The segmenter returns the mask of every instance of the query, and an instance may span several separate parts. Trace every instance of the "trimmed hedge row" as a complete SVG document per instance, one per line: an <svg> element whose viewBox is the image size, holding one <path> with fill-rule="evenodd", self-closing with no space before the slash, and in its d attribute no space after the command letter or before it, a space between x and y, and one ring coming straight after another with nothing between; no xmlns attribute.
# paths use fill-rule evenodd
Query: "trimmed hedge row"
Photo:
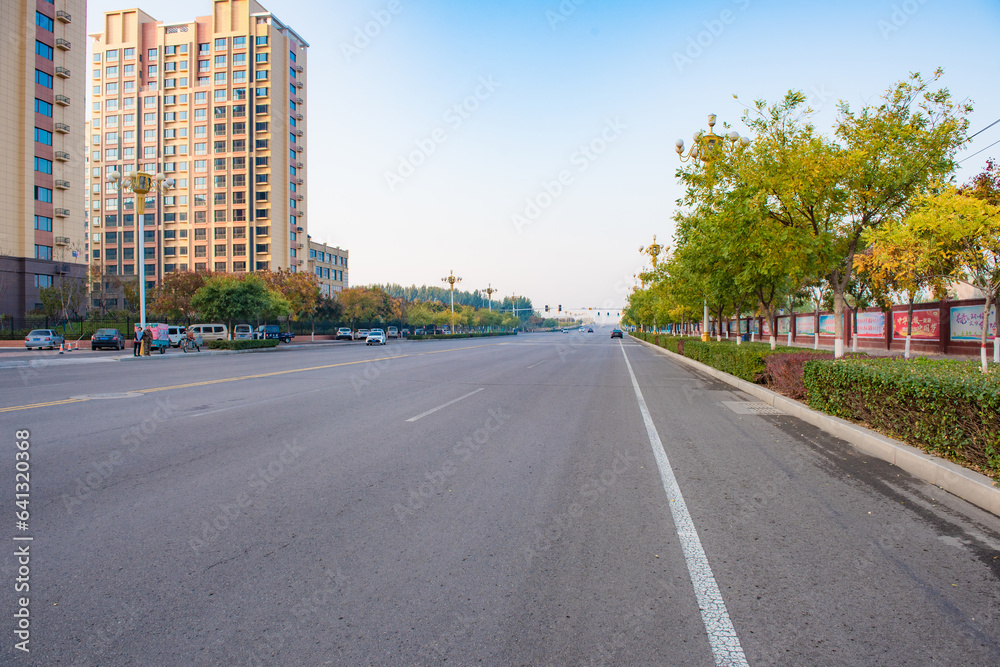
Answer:
<svg viewBox="0 0 1000 667"><path fill-rule="evenodd" d="M810 407L840 417L865 424L935 455L976 468L1000 482L1000 372L981 373L977 361L882 358L833 361L813 361L805 364L804 379Z"/></svg>
<svg viewBox="0 0 1000 667"><path fill-rule="evenodd" d="M632 335L745 380L766 386L792 398L804 399L812 409L860 423L933 454L979 471L1000 482L1000 369L983 375L976 361L880 358L858 354L834 361L832 353L811 351L781 346L772 352L766 343L703 342L697 338L635 333Z"/></svg>
<svg viewBox="0 0 1000 667"><path fill-rule="evenodd" d="M492 337L512 335L516 335L517 332L495 332L491 333L485 332L475 332L473 333L441 334L433 334L429 335L425 334L407 336L407 339L414 340L430 340L471 338Z"/></svg>
<svg viewBox="0 0 1000 667"><path fill-rule="evenodd" d="M223 340L215 340L209 341L208 346L211 349L236 350L240 350L277 347L281 341L274 339L251 339L249 340L235 340L231 341Z"/></svg>

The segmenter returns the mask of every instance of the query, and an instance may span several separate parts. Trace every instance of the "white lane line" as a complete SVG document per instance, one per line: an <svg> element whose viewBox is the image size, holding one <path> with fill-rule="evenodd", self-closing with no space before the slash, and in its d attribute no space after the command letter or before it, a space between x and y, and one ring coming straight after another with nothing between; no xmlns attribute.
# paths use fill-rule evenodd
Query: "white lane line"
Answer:
<svg viewBox="0 0 1000 667"><path fill-rule="evenodd" d="M623 345L622 350L650 442L667 496L675 527L680 542L715 662L719 666L749 666L715 579L692 518L687 508L661 441L651 417Z"/></svg>
<svg viewBox="0 0 1000 667"><path fill-rule="evenodd" d="M527 367L527 369L531 369L545 362L547 360L543 360L531 366Z"/></svg>
<svg viewBox="0 0 1000 667"><path fill-rule="evenodd" d="M475 394L484 390L486 388L479 388L467 394L452 400L432 409L406 420L408 422L414 422L433 413L456 403Z"/></svg>

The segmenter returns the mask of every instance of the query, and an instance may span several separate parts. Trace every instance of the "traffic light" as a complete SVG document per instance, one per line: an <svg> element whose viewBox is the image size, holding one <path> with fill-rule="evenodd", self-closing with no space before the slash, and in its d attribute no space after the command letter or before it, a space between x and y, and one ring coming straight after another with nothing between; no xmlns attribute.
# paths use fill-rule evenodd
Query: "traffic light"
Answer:
<svg viewBox="0 0 1000 667"><path fill-rule="evenodd" d="M558 312L562 313L562 307L560 304L558 307Z"/></svg>
<svg viewBox="0 0 1000 667"><path fill-rule="evenodd" d="M545 305L545 312L548 313L549 311L549 306L547 305Z"/></svg>

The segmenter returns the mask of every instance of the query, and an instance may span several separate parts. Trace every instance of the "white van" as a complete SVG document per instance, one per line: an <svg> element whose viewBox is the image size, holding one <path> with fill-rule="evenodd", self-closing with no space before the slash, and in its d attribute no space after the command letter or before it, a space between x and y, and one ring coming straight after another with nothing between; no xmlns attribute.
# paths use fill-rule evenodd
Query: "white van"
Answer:
<svg viewBox="0 0 1000 667"><path fill-rule="evenodd" d="M254 334L252 326L248 324L238 324L234 326L233 335L233 340L249 340L254 338Z"/></svg>
<svg viewBox="0 0 1000 667"><path fill-rule="evenodd" d="M186 332L186 328L183 326L172 326L168 326L168 337L170 342L170 346L176 348L180 346L181 340L184 336Z"/></svg>
<svg viewBox="0 0 1000 667"><path fill-rule="evenodd" d="M219 340L229 340L229 332L227 326L223 324L196 324L187 328L195 333L195 335L200 335L204 341Z"/></svg>

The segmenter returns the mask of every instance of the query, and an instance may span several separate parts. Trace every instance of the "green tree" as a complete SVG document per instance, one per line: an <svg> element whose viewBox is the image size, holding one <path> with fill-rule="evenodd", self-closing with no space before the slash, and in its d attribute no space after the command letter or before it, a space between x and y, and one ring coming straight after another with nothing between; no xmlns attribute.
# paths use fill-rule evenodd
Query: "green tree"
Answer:
<svg viewBox="0 0 1000 667"><path fill-rule="evenodd" d="M153 293L152 308L155 312L166 315L173 319L189 318L194 317L196 310L191 303L197 291L215 274L207 272L174 272L166 275Z"/></svg>
<svg viewBox="0 0 1000 667"><path fill-rule="evenodd" d="M268 287L264 279L255 274L248 274L241 278L229 275L212 276L192 299L192 307L206 319L226 322L231 331L234 320L250 320L278 313L289 312L290 306L284 297Z"/></svg>

